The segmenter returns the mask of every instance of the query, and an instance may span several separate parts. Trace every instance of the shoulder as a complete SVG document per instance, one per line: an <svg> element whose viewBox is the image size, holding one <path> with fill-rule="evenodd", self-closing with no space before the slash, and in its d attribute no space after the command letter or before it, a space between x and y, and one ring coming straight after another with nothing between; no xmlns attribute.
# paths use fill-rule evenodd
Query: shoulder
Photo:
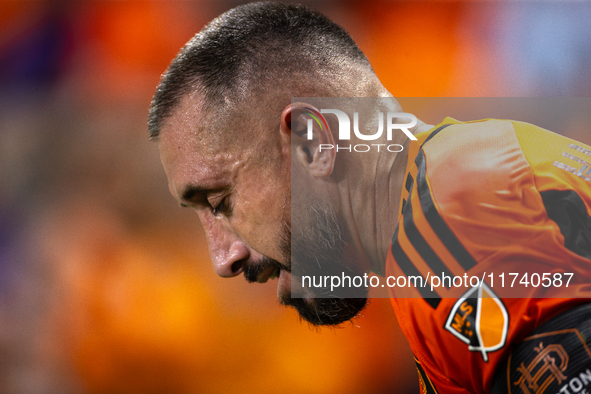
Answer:
<svg viewBox="0 0 591 394"><path fill-rule="evenodd" d="M430 184L437 185L438 193L456 196L466 189L478 190L487 185L492 186L491 181L504 181L527 168L528 164L523 152L512 121L503 120L484 120L475 122L453 124L439 131L422 145L415 162L419 165L424 161L424 165Z"/></svg>
<svg viewBox="0 0 591 394"><path fill-rule="evenodd" d="M481 226L484 222L493 226L505 220L515 221L515 215L530 215L523 208L523 202L527 199L528 205L540 207L541 201L537 192L531 167L523 152L513 121L488 119L486 120L464 123L455 122L429 136L421 146L415 159L418 201L432 201L432 210L437 211L456 234L470 236L487 233Z"/></svg>

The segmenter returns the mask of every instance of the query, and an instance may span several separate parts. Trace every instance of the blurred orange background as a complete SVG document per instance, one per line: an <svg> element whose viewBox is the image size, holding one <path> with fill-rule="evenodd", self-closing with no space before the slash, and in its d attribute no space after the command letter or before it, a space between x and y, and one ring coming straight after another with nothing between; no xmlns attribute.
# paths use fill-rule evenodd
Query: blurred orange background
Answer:
<svg viewBox="0 0 591 394"><path fill-rule="evenodd" d="M276 304L274 284L248 285L243 279L221 280L212 270L197 216L180 209L168 191L156 146L147 140L146 120L149 103L160 76L181 46L210 20L240 1L27 1L5 0L0 2L0 393L419 393L419 388L411 352L400 332L387 299L374 299L360 319L339 329L314 330L299 321L295 313ZM395 96L425 97L438 96L591 96L591 4L582 2L352 1L305 2L341 24L365 51L379 77ZM560 131L591 144L588 125Z"/></svg>

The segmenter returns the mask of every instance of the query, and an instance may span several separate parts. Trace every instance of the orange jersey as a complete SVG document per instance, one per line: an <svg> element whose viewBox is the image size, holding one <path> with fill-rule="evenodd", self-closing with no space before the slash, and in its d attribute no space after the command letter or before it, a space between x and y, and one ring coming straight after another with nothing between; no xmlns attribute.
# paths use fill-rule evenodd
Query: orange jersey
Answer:
<svg viewBox="0 0 591 394"><path fill-rule="evenodd" d="M397 277L422 277L426 283L434 277L476 277L484 280L456 287L448 280L447 285L412 288L390 287L393 307L401 327L417 360L423 392L454 393L488 393L497 364L506 358L512 346L549 318L591 297L591 147L526 123L504 120L486 120L464 123L448 118L429 132L420 134L410 148L398 224L386 262L386 275ZM519 273L518 283L526 273L526 282L512 288L510 273Z"/></svg>

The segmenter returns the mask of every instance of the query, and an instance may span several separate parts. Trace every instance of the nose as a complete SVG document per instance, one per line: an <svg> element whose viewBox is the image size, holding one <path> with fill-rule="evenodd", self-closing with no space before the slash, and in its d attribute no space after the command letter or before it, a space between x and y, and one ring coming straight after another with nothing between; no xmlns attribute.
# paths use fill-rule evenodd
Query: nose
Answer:
<svg viewBox="0 0 591 394"><path fill-rule="evenodd" d="M243 270L245 262L247 261L250 255L248 247L240 240L237 239L232 242L230 242L229 247L222 245L217 246L216 244L209 243L210 256L213 264L214 270L219 276L228 278L239 275Z"/></svg>
<svg viewBox="0 0 591 394"><path fill-rule="evenodd" d="M247 244L236 234L230 229L219 223L214 220L208 220L206 217L201 219L204 229L214 270L219 276L228 278L236 276L242 273L245 263L251 256L251 251Z"/></svg>

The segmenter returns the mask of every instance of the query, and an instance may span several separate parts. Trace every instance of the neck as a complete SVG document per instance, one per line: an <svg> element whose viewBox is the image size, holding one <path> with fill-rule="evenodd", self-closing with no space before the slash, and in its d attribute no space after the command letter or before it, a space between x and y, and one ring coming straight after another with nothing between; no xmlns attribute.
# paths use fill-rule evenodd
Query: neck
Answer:
<svg viewBox="0 0 591 394"><path fill-rule="evenodd" d="M362 251L360 261L365 271L371 270L379 274L383 274L388 248L397 225L401 194L403 188L408 156L408 150L411 140L403 136L397 141L392 141L391 144L400 144L405 148L399 153L390 152L383 146L380 151L356 154L348 172L350 176L344 177L339 186L343 211L348 219L348 224L355 246ZM420 121L411 131L414 134L428 130L432 127Z"/></svg>

